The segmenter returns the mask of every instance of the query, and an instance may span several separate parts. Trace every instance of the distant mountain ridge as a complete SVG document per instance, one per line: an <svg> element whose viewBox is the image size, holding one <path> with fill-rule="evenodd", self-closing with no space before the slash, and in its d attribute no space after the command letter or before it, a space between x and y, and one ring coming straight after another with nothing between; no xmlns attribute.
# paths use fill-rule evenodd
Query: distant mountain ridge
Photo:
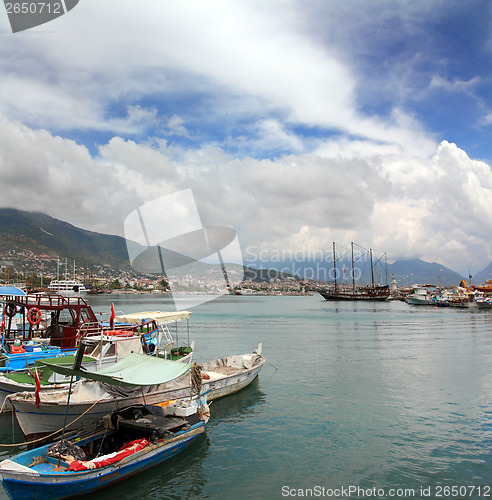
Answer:
<svg viewBox="0 0 492 500"><path fill-rule="evenodd" d="M0 208L0 251L29 249L38 255L44 254L76 261L81 264L95 264L106 265L114 269L130 269L126 241L123 237L103 234L82 229L39 212L30 212L7 208ZM462 279L468 279L438 263L430 263L417 259L401 259L387 265L388 283L393 277L399 286L405 286L417 283L425 283L446 286L458 285ZM265 262L257 263L252 261L244 263L251 268L246 270L245 278L252 278L256 281L274 279L292 275L331 282L330 270L333 265L325 261ZM473 277L472 283L482 283L492 278L492 263ZM350 282L349 263L342 265L345 282ZM369 282L371 278L366 268L360 282ZM379 263L377 280L381 281L383 277L382 265Z"/></svg>
<svg viewBox="0 0 492 500"><path fill-rule="evenodd" d="M449 286L458 285L464 278L458 273L449 269L438 263L429 263L417 258L406 260L397 260L392 264L388 264L388 272L389 276L394 278L399 286L404 286L414 284L427 284Z"/></svg>
<svg viewBox="0 0 492 500"><path fill-rule="evenodd" d="M27 249L38 255L44 254L65 258L87 264L99 264L117 268L129 267L128 257L125 239L119 236L107 235L81 229L42 213L22 211L8 208L0 208L0 247L2 251L9 250L19 251Z"/></svg>

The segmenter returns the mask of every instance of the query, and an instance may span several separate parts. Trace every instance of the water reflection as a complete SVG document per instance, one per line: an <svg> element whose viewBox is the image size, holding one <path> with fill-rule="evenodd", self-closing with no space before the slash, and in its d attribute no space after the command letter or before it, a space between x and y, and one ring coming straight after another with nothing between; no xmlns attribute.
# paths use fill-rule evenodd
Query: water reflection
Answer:
<svg viewBox="0 0 492 500"><path fill-rule="evenodd" d="M211 406L211 418L209 424L209 429L217 425L225 425L228 423L235 423L243 420L249 416L258 412L263 404L265 403L266 397L265 393L260 388L260 382L257 377L250 385L237 393L220 399L213 402Z"/></svg>

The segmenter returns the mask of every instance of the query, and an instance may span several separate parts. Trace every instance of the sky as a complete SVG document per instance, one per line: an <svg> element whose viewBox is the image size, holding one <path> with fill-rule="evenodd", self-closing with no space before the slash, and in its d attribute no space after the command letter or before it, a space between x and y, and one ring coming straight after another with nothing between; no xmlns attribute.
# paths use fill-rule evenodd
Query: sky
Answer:
<svg viewBox="0 0 492 500"><path fill-rule="evenodd" d="M266 262L271 255L290 252L307 257L331 250L333 241L348 247L351 242L386 253L389 261L416 257L444 265L463 274L480 271L492 261L492 141L492 3L487 0L413 0L195 0L80 0L76 7L54 21L13 34L4 8L0 5L0 164L1 206L42 212L85 229L124 236L124 218L146 203L185 189L192 189L203 225L223 225L235 228L243 254Z"/></svg>

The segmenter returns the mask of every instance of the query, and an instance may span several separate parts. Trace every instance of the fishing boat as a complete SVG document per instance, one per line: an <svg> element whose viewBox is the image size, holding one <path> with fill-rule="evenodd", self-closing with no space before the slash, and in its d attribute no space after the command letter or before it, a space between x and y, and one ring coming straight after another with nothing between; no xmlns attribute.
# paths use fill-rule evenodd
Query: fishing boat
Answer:
<svg viewBox="0 0 492 500"><path fill-rule="evenodd" d="M477 298L475 301L477 308L482 309L492 309L492 298L490 297L480 297L482 298Z"/></svg>
<svg viewBox="0 0 492 500"><path fill-rule="evenodd" d="M99 338L103 335L131 335L138 334L142 337L144 352L157 356L190 361L193 348L189 343L189 323L187 331L188 344L185 345L170 334L169 325L190 317L191 312L187 311L171 312L150 312L133 315L134 322L128 319L131 315L116 322L114 314L107 323L99 321L89 304L82 297L64 297L60 295L29 294L25 295L7 295L2 298L4 306L2 318L0 360L0 372L26 369L38 360L61 356L74 355L81 338Z"/></svg>
<svg viewBox="0 0 492 500"><path fill-rule="evenodd" d="M186 398L189 394L190 374L185 372L181 376L167 382L149 386L134 388L125 388L105 383L105 375L120 371L124 374L128 371L137 372L141 369L143 373L160 373L163 363L170 361L165 359L132 353L128 357L109 368L94 372L75 370L74 376L83 378L70 392L67 388L58 390L39 392L38 401L34 392L21 392L7 397L13 407L16 420L26 439L30 440L61 431L67 418L67 428L74 429L91 427L106 414L116 409L142 404L159 404L169 400ZM252 353L229 356L201 364L203 392L208 402L236 392L247 386L257 377L266 361L261 354L261 344ZM50 365L44 363L52 369L69 376L73 373L69 367ZM178 363L184 366L188 364Z"/></svg>
<svg viewBox="0 0 492 500"><path fill-rule="evenodd" d="M179 360L183 362L191 362L194 346L194 342L190 342L190 332L189 319L191 315L190 311L183 310L174 312L158 311L148 311L133 313L115 315L114 322L115 327L125 329L130 328L134 329L139 328L143 325L153 325L143 337L145 342L145 350L150 354L168 359ZM180 330L178 326L181 321L186 321L186 332L180 335ZM175 331L171 334L171 328Z"/></svg>
<svg viewBox="0 0 492 500"><path fill-rule="evenodd" d="M336 252L336 245L334 241L333 244L334 286L331 288L318 289L317 291L325 300L332 301L352 301L356 300L375 301L381 301L388 300L390 296L390 289L388 284L382 285L375 284L374 269L378 262L374 263L372 249L369 252L371 272L371 285L356 285L354 259L354 243L351 243L351 262L352 270L351 274L352 278L352 286L341 287L337 279L338 274L337 265L340 259L337 259Z"/></svg>
<svg viewBox="0 0 492 500"><path fill-rule="evenodd" d="M492 280L488 280L484 283L486 284L475 285L475 289L486 294L492 294Z"/></svg>
<svg viewBox="0 0 492 500"><path fill-rule="evenodd" d="M192 312L186 311L171 312L152 311L115 316L108 322L100 322L97 327L91 325L91 334L82 336L85 351L82 365L85 370L98 370L125 358L129 354L133 352L189 363L192 359L194 342L189 343L189 318ZM23 369L19 361L19 369L12 369L14 363L10 360L10 369L0 373L0 411L10 411L12 408L6 395L27 391L35 393L37 376L39 384L39 390L43 391L63 388L70 380L70 376L61 374L49 368L39 359L31 364L29 369ZM69 366L73 364L74 354L63 354L52 349L47 352L56 352L56 358L41 358L48 363ZM35 353L42 350L42 345L31 340L22 344L28 354ZM186 335L179 335L178 323L186 319ZM170 330L170 325L174 325L174 335ZM83 331L88 326L84 323Z"/></svg>
<svg viewBox="0 0 492 500"><path fill-rule="evenodd" d="M65 439L21 453L0 462L0 475L4 489L12 500L26 500L38 498L61 499L93 492L161 463L186 448L203 432L209 417L208 407L204 399L196 395L185 402L169 401L165 404L154 406L149 404L123 408L109 413L90 434L79 436L71 442ZM104 376L106 383L118 386L143 386L147 384L159 384L171 380L190 369L190 365L168 360L159 360L166 365L157 374L149 369L143 371L140 365L138 371L115 371ZM200 391L200 387L188 387L188 396ZM136 355L147 359L146 355Z"/></svg>
<svg viewBox="0 0 492 500"><path fill-rule="evenodd" d="M99 337L87 337L82 340L84 344L84 353L82 361L82 368L86 370L98 370L111 365L124 358L132 352L144 354L141 335L133 332L115 331L102 332ZM11 411L12 407L6 397L11 394L26 391L30 392L60 389L70 384L70 377L56 372L46 366L43 362L38 360L27 370L6 371L0 374L0 412ZM45 359L48 363L64 365L69 367L73 366L75 355L69 355Z"/></svg>
<svg viewBox="0 0 492 500"><path fill-rule="evenodd" d="M438 305L442 306L442 304L445 299L441 296L439 303L437 305L435 300L437 291L435 286L426 284L424 285L413 285L413 292L407 296L405 300L407 304L414 305L429 305L434 306Z"/></svg>
<svg viewBox="0 0 492 500"><path fill-rule="evenodd" d="M92 309L81 297L63 297L59 295L27 294L25 295L7 295L2 298L4 306L2 318L1 339L0 372L24 369L41 359L74 354L79 340L84 336L100 334L102 329Z"/></svg>

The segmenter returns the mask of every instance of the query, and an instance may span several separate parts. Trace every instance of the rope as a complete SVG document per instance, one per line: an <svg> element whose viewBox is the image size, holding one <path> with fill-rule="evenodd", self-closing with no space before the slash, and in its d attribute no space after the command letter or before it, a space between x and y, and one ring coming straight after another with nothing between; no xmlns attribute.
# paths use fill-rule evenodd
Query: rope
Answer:
<svg viewBox="0 0 492 500"><path fill-rule="evenodd" d="M21 443L9 444L0 444L0 447L6 447L4 448L12 447L16 447L33 444L42 441L46 440L50 438L63 431L63 428L62 428L46 436L30 441L26 441ZM85 412L80 415L74 420L67 424L65 428L69 427L76 422L86 414L97 404L104 398L101 398L89 407Z"/></svg>
<svg viewBox="0 0 492 500"><path fill-rule="evenodd" d="M191 365L191 383L190 400L194 395L199 396L201 392L202 384L201 367L195 361Z"/></svg>

